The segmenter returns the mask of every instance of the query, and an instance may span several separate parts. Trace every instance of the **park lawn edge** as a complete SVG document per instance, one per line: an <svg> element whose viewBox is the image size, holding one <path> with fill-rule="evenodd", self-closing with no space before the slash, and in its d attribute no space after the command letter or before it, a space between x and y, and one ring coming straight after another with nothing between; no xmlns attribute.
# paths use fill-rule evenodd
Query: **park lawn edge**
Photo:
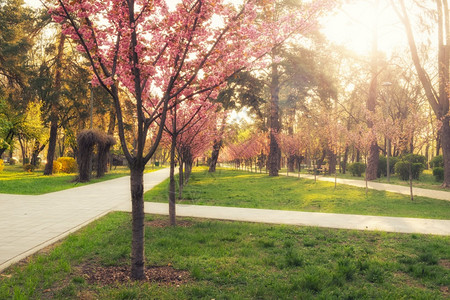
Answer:
<svg viewBox="0 0 450 300"><path fill-rule="evenodd" d="M369 189L367 199L365 193L365 189L344 184L338 184L334 191L334 183L322 181L315 181L311 179L281 176L277 177L270 177L266 174L253 173L245 171L222 168L214 175L210 175L204 168L194 169L188 184L183 189L183 198L176 201L180 204L203 205L234 207L270 209L312 212L382 216L450 220L450 202L448 201L416 196L415 201L411 203L408 196L396 193ZM296 189L295 182L301 182L309 187L310 191L301 190L302 195L293 193L288 195L289 199L278 199L278 193L273 193L271 201L266 201L258 199L248 200L250 198L256 198L258 194L263 200L271 192L266 186L277 184L279 188L285 182L293 182L293 185L287 185L282 189ZM168 186L169 178L144 194L144 201L168 203ZM214 177L220 178L221 172L239 175L240 180L244 181L241 186L233 183L228 186L217 184L213 186L210 182L216 182ZM291 197L308 197L311 192L313 199L308 207L301 207L295 206L296 199ZM267 180L266 185L255 188L251 185L259 179ZM318 200L324 190L328 189L329 195L323 200ZM328 204L336 199L332 197L338 198L339 202ZM200 178L198 183L196 177L197 173ZM360 197L355 200L350 197ZM206 190L215 190L215 193ZM397 198L403 200L397 202ZM257 179L252 180L251 176ZM347 197L349 201L345 202Z"/></svg>
<svg viewBox="0 0 450 300"><path fill-rule="evenodd" d="M359 299L376 297L419 299L445 299L449 294L445 287L449 284L450 238L429 235L375 232L286 225L277 225L189 218L179 218L180 224L187 225L178 227L152 226L153 222L168 221L166 216L146 215L146 248L147 266L171 266L175 269L189 272L189 281L179 286L169 286L158 284L129 282L124 284L92 284L79 271L87 264L97 267L128 266L130 251L130 213L113 212L92 223L54 245L3 271L0 275L0 298L50 298L73 299L86 296L102 299L145 298L181 299L190 298L200 299L253 298L289 299L295 297L343 298L353 296Z"/></svg>

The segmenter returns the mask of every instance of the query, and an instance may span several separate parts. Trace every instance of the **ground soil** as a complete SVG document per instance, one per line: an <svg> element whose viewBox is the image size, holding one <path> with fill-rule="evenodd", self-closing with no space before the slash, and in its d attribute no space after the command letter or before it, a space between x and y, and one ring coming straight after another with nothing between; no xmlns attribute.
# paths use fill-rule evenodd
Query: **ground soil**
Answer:
<svg viewBox="0 0 450 300"><path fill-rule="evenodd" d="M82 275L89 284L104 285L123 284L131 281L130 274L130 270L129 266L100 266L93 264L84 264L81 269ZM156 283L160 285L178 286L189 282L189 272L182 270L177 270L169 265L167 266L151 266L146 268L144 282Z"/></svg>

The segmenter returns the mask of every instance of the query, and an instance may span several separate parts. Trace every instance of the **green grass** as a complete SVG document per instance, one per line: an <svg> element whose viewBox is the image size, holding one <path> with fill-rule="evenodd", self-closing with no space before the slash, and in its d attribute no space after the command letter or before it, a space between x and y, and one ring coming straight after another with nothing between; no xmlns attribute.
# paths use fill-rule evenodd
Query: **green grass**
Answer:
<svg viewBox="0 0 450 300"><path fill-rule="evenodd" d="M422 174L420 175L419 180L413 180L413 187L416 188L432 189L435 190L450 191L447 189L441 187L442 182L437 182L432 174L432 170L424 170ZM409 186L409 181L405 181L400 179L397 174L390 174L390 178L389 183L399 185L405 186ZM360 180L364 180L364 174L360 177L353 176L348 172L345 174L337 173L337 178L349 179ZM387 177L381 177L374 180L373 182L388 183ZM334 173L333 175L324 175L327 177L335 177ZM279 174L286 174L286 170L284 170L284 173Z"/></svg>
<svg viewBox="0 0 450 300"><path fill-rule="evenodd" d="M95 183L129 175L129 171L128 167L117 167L116 169L110 170L103 178L93 178L89 183L83 183L73 182L77 174L72 174L60 173L49 176L44 176L42 168L34 171L35 172L25 172L22 167L22 165L6 165L3 171L0 172L0 193L11 194L34 195L38 195L62 190L84 185ZM160 168L148 167L145 172L151 172Z"/></svg>
<svg viewBox="0 0 450 300"><path fill-rule="evenodd" d="M189 282L179 286L159 284L130 282L122 284L102 285L88 282L82 271L84 265L100 267L129 265L130 252L130 215L123 213L112 213L72 235L50 251L34 256L26 262L12 267L0 274L0 299L174 299L408 299L448 299L450 280L450 237L341 230L319 228L186 219L188 227L157 227L147 226L145 251L148 266L172 266L176 269L188 271L190 275ZM158 220L163 217L146 216L146 221Z"/></svg>
<svg viewBox="0 0 450 300"><path fill-rule="evenodd" d="M270 177L265 174L258 174L227 169L219 169L215 174L210 174L204 169L195 169L188 184L184 189L183 198L177 203L203 205L290 210L316 212L408 217L442 219L450 219L450 202L417 196L412 203L409 196L381 191L369 190L367 197L364 189L340 184L335 188L333 183L281 176L277 177ZM146 201L161 202L167 202L168 196L167 180L143 195Z"/></svg>

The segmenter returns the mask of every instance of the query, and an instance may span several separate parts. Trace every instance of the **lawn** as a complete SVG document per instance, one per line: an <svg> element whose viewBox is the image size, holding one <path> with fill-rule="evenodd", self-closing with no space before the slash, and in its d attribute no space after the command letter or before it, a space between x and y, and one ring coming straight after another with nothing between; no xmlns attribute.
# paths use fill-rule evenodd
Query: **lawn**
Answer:
<svg viewBox="0 0 450 300"><path fill-rule="evenodd" d="M4 169L0 173L0 193L11 194L36 195L54 192L75 187L107 180L129 175L129 171L128 167L118 167L109 171L103 178L95 178L95 175L89 183L79 183L74 181L76 174L72 174L60 173L49 176L44 176L42 168L34 171L35 172L25 172L21 165L6 165ZM145 172L151 172L160 168L157 168L148 166Z"/></svg>
<svg viewBox="0 0 450 300"><path fill-rule="evenodd" d="M125 280L123 273L127 274L130 254L130 215L125 213L112 213L67 238L59 244L4 271L0 276L0 299L238 299L401 299L448 299L450 280L450 237L341 230L318 228L187 219L180 219L181 226L168 228L166 217L146 216L146 258L152 272L159 272L146 282L140 283Z"/></svg>
<svg viewBox="0 0 450 300"><path fill-rule="evenodd" d="M229 169L220 169L214 174L208 173L206 169L199 168L194 170L188 185L184 188L183 198L177 203L203 205L244 207L318 212L407 217L442 219L450 219L450 202L422 197L415 197L414 202L410 200L409 196L381 191L369 190L367 197L364 189L345 185L338 185L335 190L333 183L294 178L284 176L270 177L266 174L259 174ZM167 202L168 196L167 180L143 195L146 201L161 202Z"/></svg>
<svg viewBox="0 0 450 300"><path fill-rule="evenodd" d="M420 176L418 180L413 179L413 187L418 188L430 189L447 191L449 190L441 187L442 182L437 182L432 174L432 170L424 170ZM394 174L390 174L390 178L389 183L398 185L409 186L409 181L405 181L400 179L398 175ZM337 178L349 179L360 180L364 180L364 173L361 177L353 176L348 172L344 174L338 172L336 175ZM387 177L383 176L374 180L374 182L388 183ZM286 168L280 171L280 175L286 175ZM308 174L306 170L302 170L301 175ZM335 178L335 175L333 174L331 175L325 175L323 176ZM289 172L290 175L297 174L299 172Z"/></svg>

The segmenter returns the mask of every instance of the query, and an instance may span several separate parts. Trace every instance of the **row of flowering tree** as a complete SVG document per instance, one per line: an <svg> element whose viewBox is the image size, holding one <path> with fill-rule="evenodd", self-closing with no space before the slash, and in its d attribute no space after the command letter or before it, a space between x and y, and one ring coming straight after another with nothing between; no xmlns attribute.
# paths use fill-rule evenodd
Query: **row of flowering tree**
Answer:
<svg viewBox="0 0 450 300"><path fill-rule="evenodd" d="M178 197L181 198L183 187L188 180L191 173L194 160L203 154L212 147L214 139L217 137L218 132L217 128L222 124L217 124L217 120L223 120L220 116L222 113L218 113L219 105L200 98L187 102L183 102L173 107L169 114L165 127L166 134L162 142L165 146L170 148L170 163L169 186L169 219L172 226L176 225L176 199L175 166L177 161L179 165L179 172Z"/></svg>
<svg viewBox="0 0 450 300"><path fill-rule="evenodd" d="M227 144L223 154L221 158L222 161L232 162L236 168L248 168L251 170L259 168L260 173L265 166L267 161L267 157L269 148L269 140L266 133L257 132L259 133L254 133L245 140Z"/></svg>

